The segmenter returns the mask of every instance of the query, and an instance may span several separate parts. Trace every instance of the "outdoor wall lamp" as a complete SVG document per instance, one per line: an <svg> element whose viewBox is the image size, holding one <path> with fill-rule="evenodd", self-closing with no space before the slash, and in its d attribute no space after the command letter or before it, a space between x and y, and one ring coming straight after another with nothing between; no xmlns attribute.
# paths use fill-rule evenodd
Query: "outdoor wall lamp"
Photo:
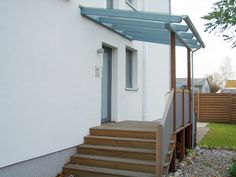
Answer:
<svg viewBox="0 0 236 177"><path fill-rule="evenodd" d="M105 49L101 48L97 50L97 54L103 54L104 52L104 50Z"/></svg>

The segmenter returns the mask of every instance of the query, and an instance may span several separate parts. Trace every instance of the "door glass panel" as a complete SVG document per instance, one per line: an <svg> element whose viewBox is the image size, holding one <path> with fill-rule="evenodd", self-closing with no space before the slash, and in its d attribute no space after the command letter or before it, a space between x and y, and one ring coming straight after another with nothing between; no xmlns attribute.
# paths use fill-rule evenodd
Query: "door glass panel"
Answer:
<svg viewBox="0 0 236 177"><path fill-rule="evenodd" d="M101 114L102 122L109 122L111 119L111 49L107 48L104 48L103 61L102 79L102 105Z"/></svg>

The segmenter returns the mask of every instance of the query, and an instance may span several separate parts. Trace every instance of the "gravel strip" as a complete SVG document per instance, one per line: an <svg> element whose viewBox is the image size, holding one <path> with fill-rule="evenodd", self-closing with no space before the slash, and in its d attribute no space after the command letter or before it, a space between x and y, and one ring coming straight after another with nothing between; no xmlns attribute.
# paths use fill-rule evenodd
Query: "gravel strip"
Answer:
<svg viewBox="0 0 236 177"><path fill-rule="evenodd" d="M197 147L194 151L195 151L197 155L193 155L192 157L186 157L182 162L178 162L177 169L178 169L176 173L171 173L167 176L172 177L170 176L179 177L228 177L228 169L232 163L232 158L236 159L236 152L234 151L219 150L213 149L202 149Z"/></svg>

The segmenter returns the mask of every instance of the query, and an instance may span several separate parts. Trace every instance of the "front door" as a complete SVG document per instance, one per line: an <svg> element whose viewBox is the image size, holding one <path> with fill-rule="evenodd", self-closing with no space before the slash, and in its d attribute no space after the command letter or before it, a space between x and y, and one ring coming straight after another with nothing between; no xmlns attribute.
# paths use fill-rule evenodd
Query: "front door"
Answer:
<svg viewBox="0 0 236 177"><path fill-rule="evenodd" d="M102 96L101 116L101 121L102 123L111 121L111 89L112 71L112 49L107 47L103 46L104 51L103 56L103 61L102 78L102 92L101 96Z"/></svg>

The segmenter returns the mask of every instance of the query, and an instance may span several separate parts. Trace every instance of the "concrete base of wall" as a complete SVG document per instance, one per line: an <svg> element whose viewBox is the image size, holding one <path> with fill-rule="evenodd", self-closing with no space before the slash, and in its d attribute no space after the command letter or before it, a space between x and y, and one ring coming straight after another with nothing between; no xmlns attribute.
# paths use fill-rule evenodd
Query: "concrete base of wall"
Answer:
<svg viewBox="0 0 236 177"><path fill-rule="evenodd" d="M69 161L70 156L76 153L76 147L72 148L61 151L51 154L37 158L23 162L13 165L6 167L0 169L0 177L54 177L59 173L62 171L62 167L63 167L65 163Z"/></svg>

